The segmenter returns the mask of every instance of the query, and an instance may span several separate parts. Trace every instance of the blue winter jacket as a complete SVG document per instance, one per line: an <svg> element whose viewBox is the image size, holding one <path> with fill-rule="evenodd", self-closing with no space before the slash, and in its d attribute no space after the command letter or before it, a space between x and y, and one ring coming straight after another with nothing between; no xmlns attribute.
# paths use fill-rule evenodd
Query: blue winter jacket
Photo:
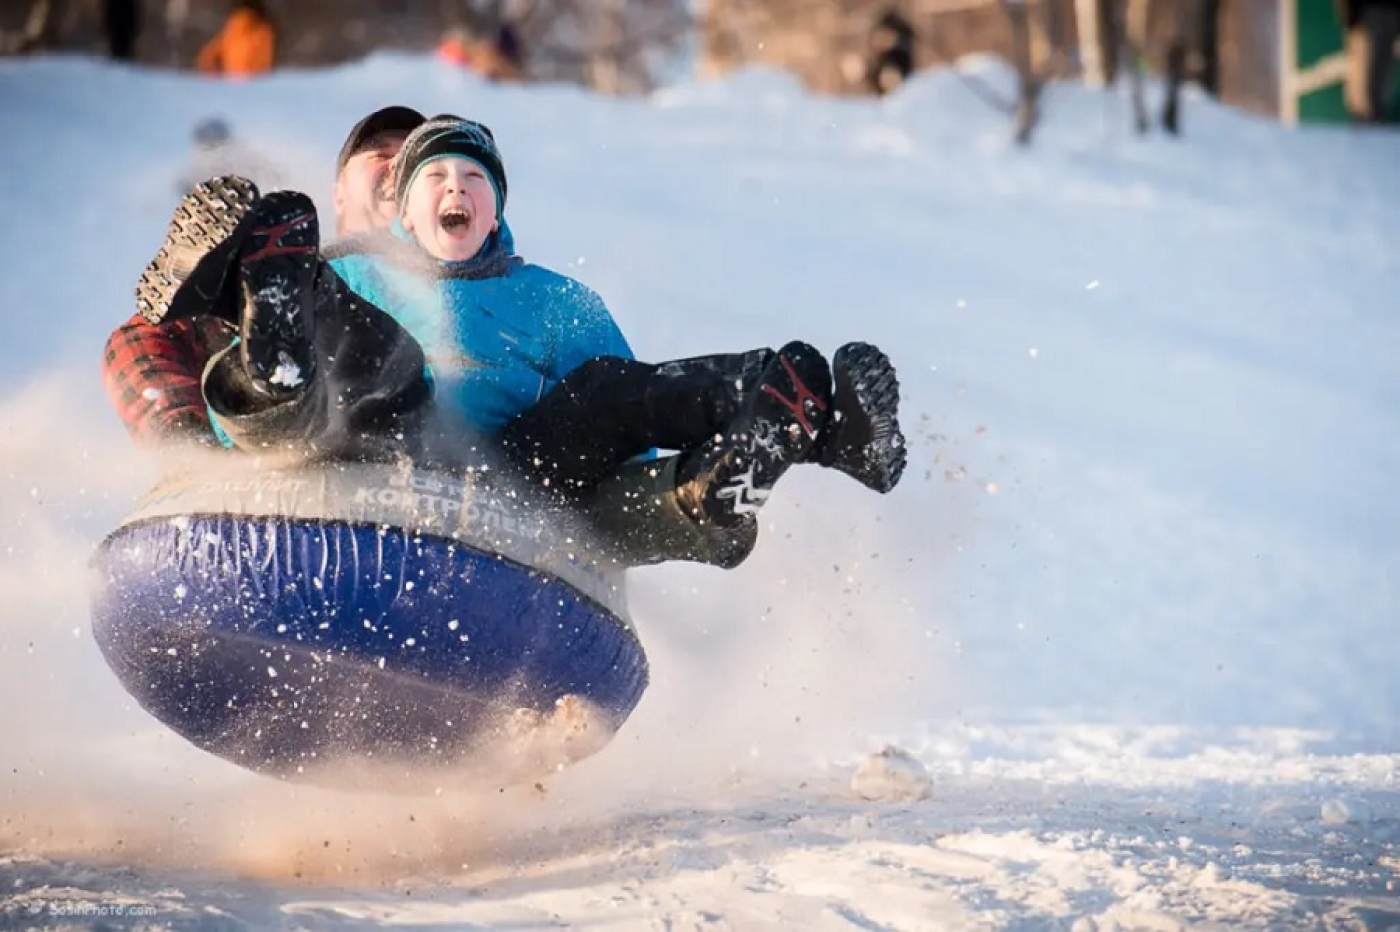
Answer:
<svg viewBox="0 0 1400 932"><path fill-rule="evenodd" d="M494 435L514 416L530 407L564 375L587 360L601 356L635 357L601 297L580 282L516 258L512 234L504 221L474 259L447 263L427 255L396 223L392 234L379 234L360 242L353 252L331 259L330 264L352 290L393 316L423 347L439 404L485 435Z"/></svg>

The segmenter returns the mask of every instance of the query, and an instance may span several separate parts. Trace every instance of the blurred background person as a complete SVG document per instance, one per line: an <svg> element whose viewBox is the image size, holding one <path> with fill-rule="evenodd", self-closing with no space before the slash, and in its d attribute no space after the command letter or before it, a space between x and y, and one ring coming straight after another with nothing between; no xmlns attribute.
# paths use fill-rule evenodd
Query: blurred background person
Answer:
<svg viewBox="0 0 1400 932"><path fill-rule="evenodd" d="M193 129L193 150L189 166L177 183L178 194L182 196L193 190L198 183L210 178L227 175L238 175L252 180L263 190L277 190L286 184L285 174L263 155L236 139L230 124L223 117L211 116L200 121Z"/></svg>
<svg viewBox="0 0 1400 932"><path fill-rule="evenodd" d="M448 31L435 51L441 60L470 70L490 81L519 81L525 78L522 45L517 32L509 22L502 22L492 37L485 37L468 28L460 27Z"/></svg>
<svg viewBox="0 0 1400 932"><path fill-rule="evenodd" d="M239 0L234 5L221 31L200 50L196 63L201 72L235 78L244 78L268 72L274 67L276 50L276 25L262 0Z"/></svg>
<svg viewBox="0 0 1400 932"><path fill-rule="evenodd" d="M1383 122L1390 116L1387 111L1391 76L1394 72L1395 45L1400 38L1400 0L1340 0L1339 4L1347 33L1346 41L1348 65L1345 97L1353 120L1364 123Z"/></svg>
<svg viewBox="0 0 1400 932"><path fill-rule="evenodd" d="M868 56L865 80L867 87L876 94L884 95L892 92L906 81L914 70L914 53L916 34L910 22L896 10L892 9L885 12L876 23L868 39Z"/></svg>
<svg viewBox="0 0 1400 932"><path fill-rule="evenodd" d="M141 18L141 6L138 0L104 0L103 7L104 30L107 37L110 57L116 60L129 61L134 60Z"/></svg>

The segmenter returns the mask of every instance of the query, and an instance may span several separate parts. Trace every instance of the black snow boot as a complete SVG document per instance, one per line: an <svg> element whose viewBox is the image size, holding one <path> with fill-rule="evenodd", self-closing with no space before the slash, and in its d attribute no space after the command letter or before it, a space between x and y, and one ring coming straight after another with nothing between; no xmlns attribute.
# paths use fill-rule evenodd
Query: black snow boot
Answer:
<svg viewBox="0 0 1400 932"><path fill-rule="evenodd" d="M312 460L386 462L418 457L422 450L422 431L431 411L432 392L421 347L388 314L355 296L329 266L322 264L314 286L314 333L311 337L315 362L306 365L316 376L300 391L271 386L287 394L269 395L267 380L259 387L240 354L241 342L218 354L206 369L201 387L226 436L240 449L252 451L288 451ZM249 315L255 317L262 309L250 302Z"/></svg>
<svg viewBox="0 0 1400 932"><path fill-rule="evenodd" d="M277 191L258 200L249 215L250 222L238 249L239 271L243 300L239 326L241 359L253 386L275 400L302 393L315 375L314 316L317 277L323 264L319 257L319 224L314 206L308 196L294 191Z"/></svg>
<svg viewBox="0 0 1400 932"><path fill-rule="evenodd" d="M238 176L224 176L202 181L181 200L170 222L165 241L138 281L136 292L137 309L151 324L191 316L214 315L236 324L238 313L238 295L232 273L241 241L251 223L251 210L260 195L254 182Z"/></svg>
<svg viewBox="0 0 1400 932"><path fill-rule="evenodd" d="M852 343L839 348L831 362L834 385L831 415L808 460L846 473L874 491L886 493L893 489L901 477L907 462L906 444L897 419L899 387L894 368L888 357L872 344Z"/></svg>
<svg viewBox="0 0 1400 932"><path fill-rule="evenodd" d="M700 447L682 456L676 471L677 500L690 518L722 527L735 527L752 520L778 480L792 465L809 460L815 443L827 424L831 395L831 372L826 359L806 343L793 342L778 351L725 430Z"/></svg>

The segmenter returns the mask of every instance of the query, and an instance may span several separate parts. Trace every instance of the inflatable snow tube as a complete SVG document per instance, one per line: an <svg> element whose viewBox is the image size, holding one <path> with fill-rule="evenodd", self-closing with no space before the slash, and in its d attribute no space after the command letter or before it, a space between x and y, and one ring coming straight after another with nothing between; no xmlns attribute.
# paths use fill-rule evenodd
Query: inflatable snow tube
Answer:
<svg viewBox="0 0 1400 932"><path fill-rule="evenodd" d="M621 577L590 562L580 534L555 510L533 508L516 496L438 473L388 466L334 465L229 477L184 477L164 481L99 545L94 558L93 634L106 660L127 691L152 715L197 746L251 770L310 783L381 787L401 778L406 788L441 786L445 779L521 779L598 750L631 713L648 683L647 659L626 615Z"/></svg>

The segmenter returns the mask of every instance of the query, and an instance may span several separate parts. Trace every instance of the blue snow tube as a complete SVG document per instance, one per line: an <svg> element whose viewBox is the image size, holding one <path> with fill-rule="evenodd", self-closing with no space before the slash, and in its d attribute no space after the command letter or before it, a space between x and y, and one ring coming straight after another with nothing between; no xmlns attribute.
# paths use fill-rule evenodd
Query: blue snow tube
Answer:
<svg viewBox="0 0 1400 932"><path fill-rule="evenodd" d="M441 786L445 778L496 779L503 760L556 766L600 748L635 708L648 682L647 660L625 611L621 575L588 556L587 535L566 516L480 482L407 467L328 465L295 470L169 479L159 485L96 550L92 629L103 655L128 692L152 715L199 747L248 769L295 780L343 786ZM535 758L515 752L528 744Z"/></svg>

